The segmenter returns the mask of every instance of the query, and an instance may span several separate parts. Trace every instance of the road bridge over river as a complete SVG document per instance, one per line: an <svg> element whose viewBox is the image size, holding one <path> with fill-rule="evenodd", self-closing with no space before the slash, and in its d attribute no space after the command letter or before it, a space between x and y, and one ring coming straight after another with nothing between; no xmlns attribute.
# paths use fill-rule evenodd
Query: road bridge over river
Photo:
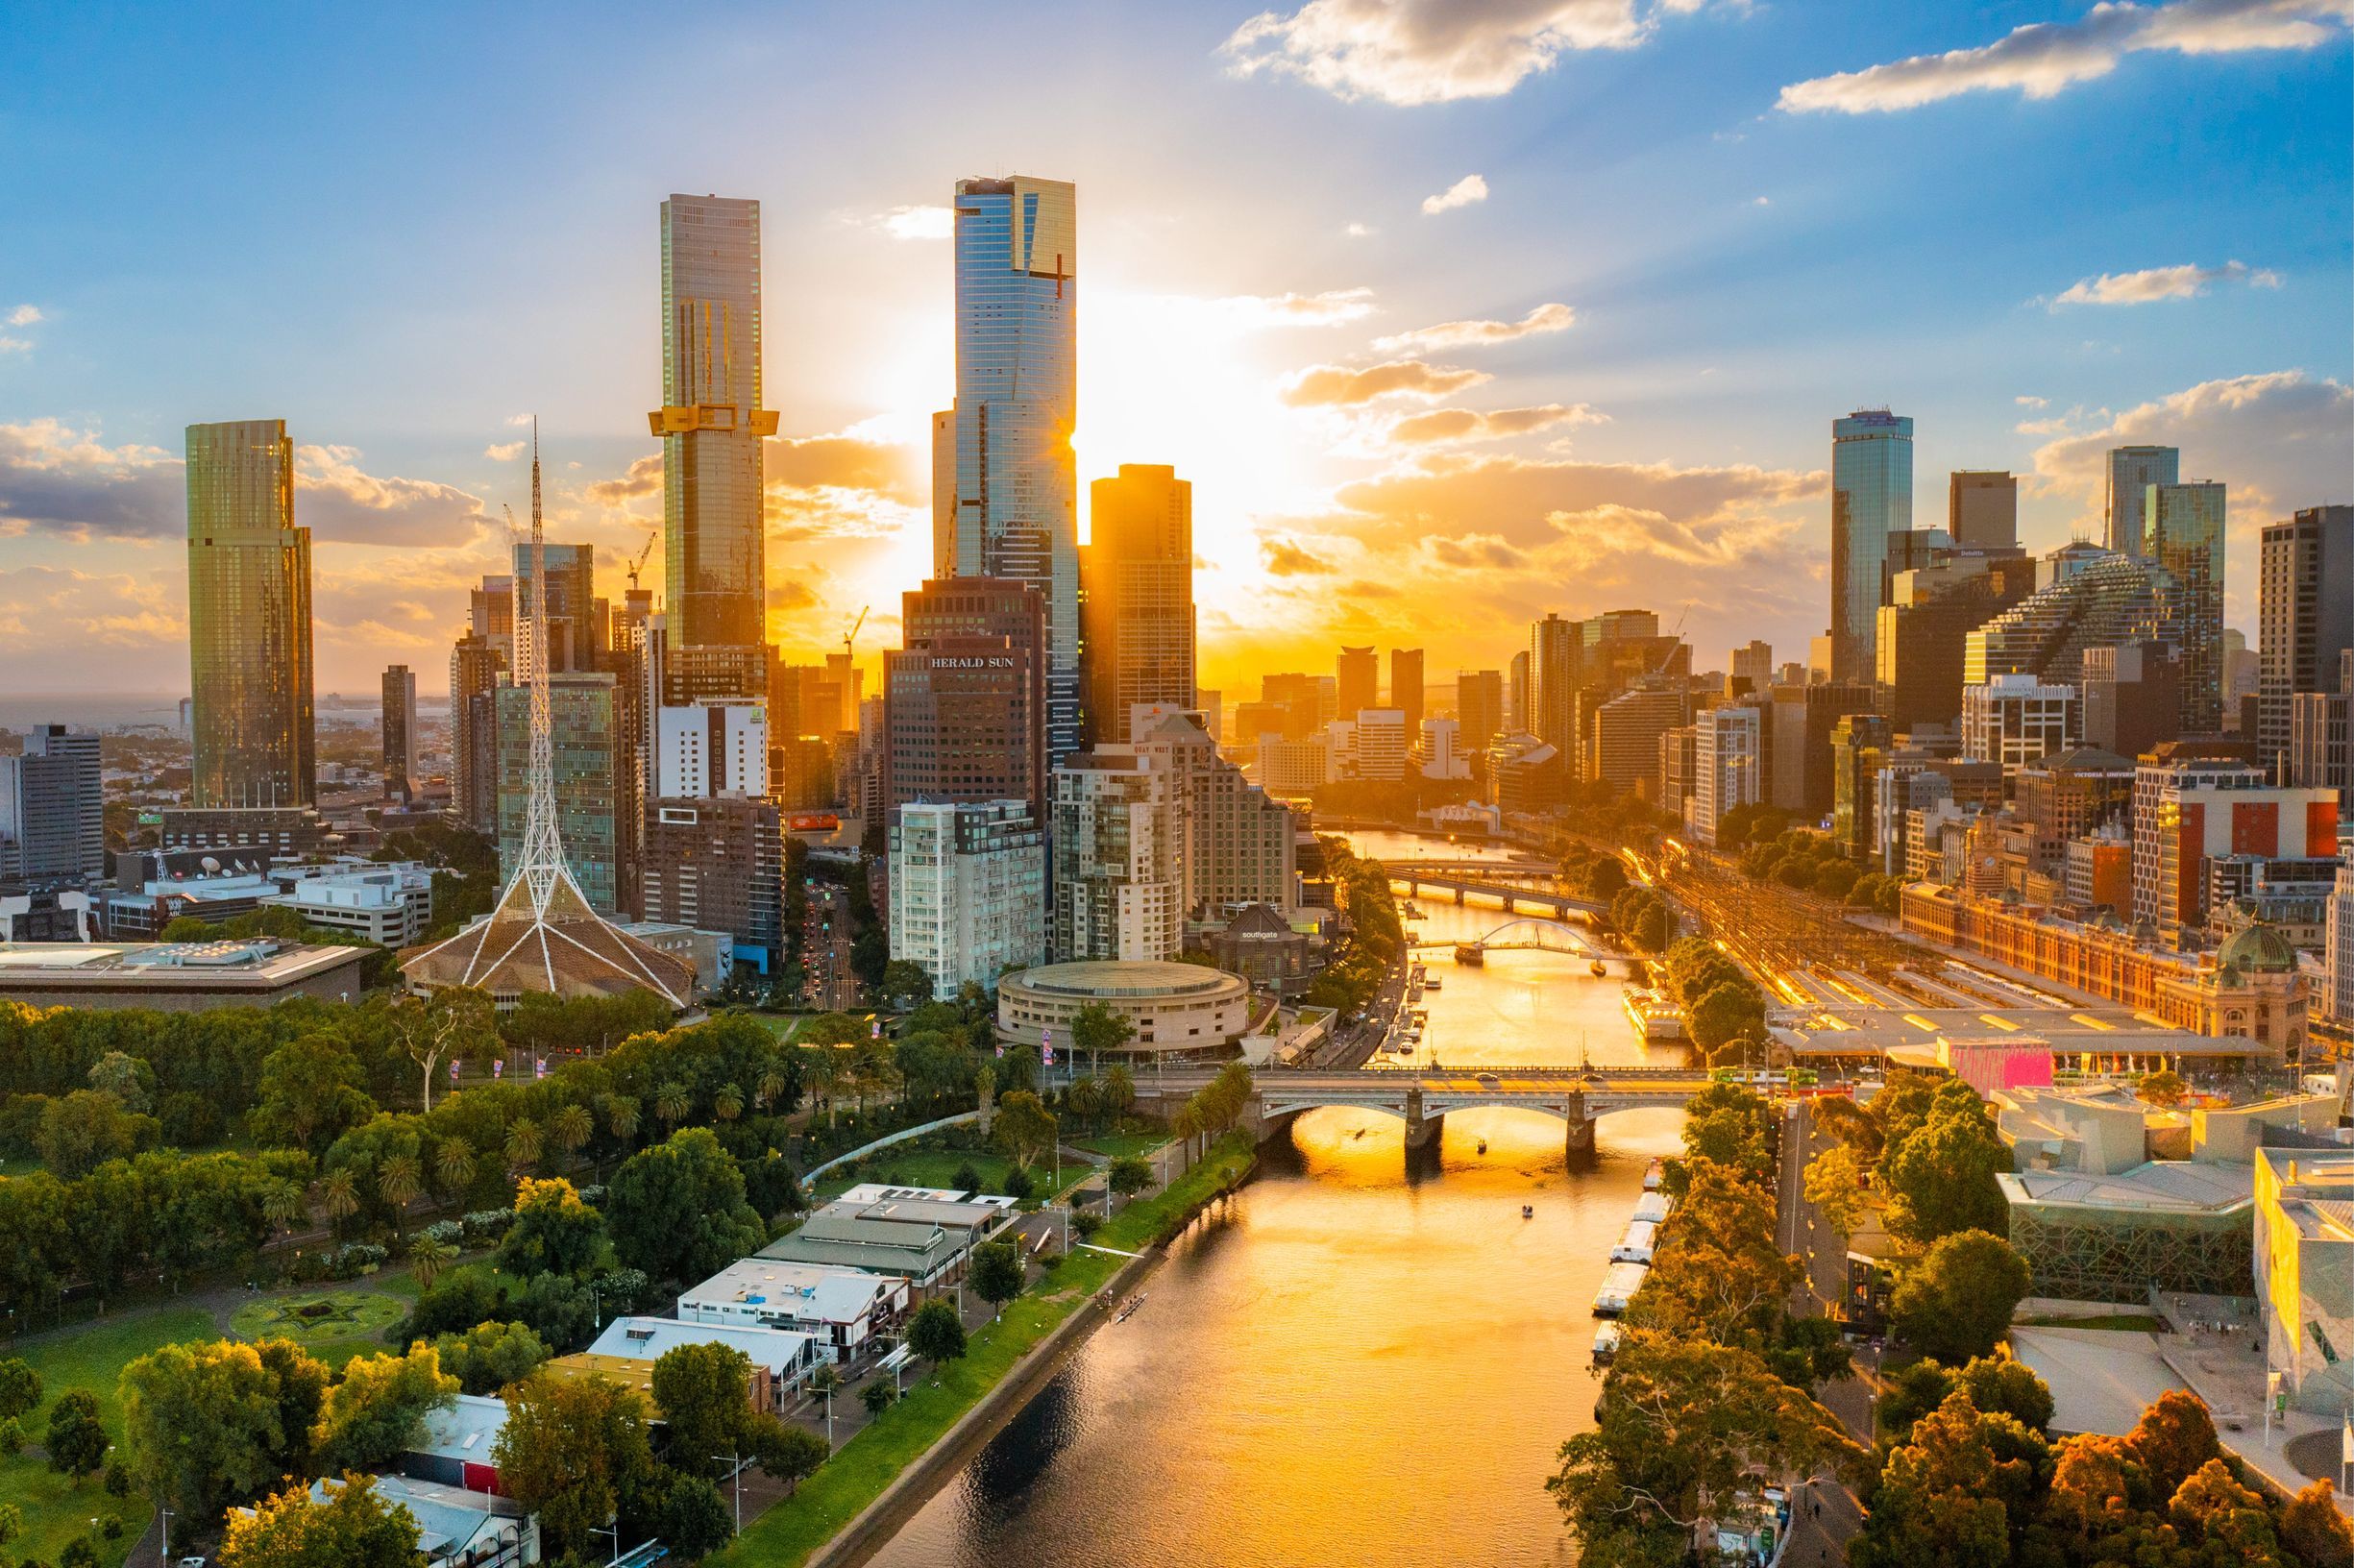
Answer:
<svg viewBox="0 0 2354 1568"><path fill-rule="evenodd" d="M1551 911L1556 918L1563 918L1573 912L1601 917L1608 912L1606 903L1563 893L1513 878L1508 868L1489 867L1478 870L1427 870L1423 864L1400 861L1385 867L1392 889L1404 888L1410 896L1418 896L1426 888L1454 894L1456 903L1463 905L1472 894L1499 899L1508 915L1525 907Z"/></svg>

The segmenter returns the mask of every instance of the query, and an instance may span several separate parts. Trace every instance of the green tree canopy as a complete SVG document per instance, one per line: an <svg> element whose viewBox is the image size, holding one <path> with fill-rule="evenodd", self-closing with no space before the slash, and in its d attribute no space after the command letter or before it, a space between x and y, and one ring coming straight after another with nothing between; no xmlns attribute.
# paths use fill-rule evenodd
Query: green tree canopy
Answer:
<svg viewBox="0 0 2354 1568"><path fill-rule="evenodd" d="M981 1243L973 1248L970 1256L968 1282L977 1295L996 1309L1001 1315L1003 1306L1020 1293L1024 1284L1024 1267L1019 1250L1013 1242L999 1240Z"/></svg>
<svg viewBox="0 0 2354 1568"><path fill-rule="evenodd" d="M936 1297L920 1307L910 1321L906 1342L915 1354L936 1364L960 1358L966 1353L966 1334L951 1303Z"/></svg>
<svg viewBox="0 0 2354 1568"><path fill-rule="evenodd" d="M463 1333L443 1334L432 1340L444 1370L459 1380L461 1393L487 1396L527 1376L551 1356L549 1346L531 1327L521 1322L487 1320Z"/></svg>
<svg viewBox="0 0 2354 1568"><path fill-rule="evenodd" d="M496 1259L502 1268L527 1278L545 1272L579 1277L600 1267L609 1259L611 1249L602 1213L582 1201L570 1182L559 1178L526 1179L518 1187L513 1222L501 1240Z"/></svg>
<svg viewBox="0 0 2354 1568"><path fill-rule="evenodd" d="M550 1556L572 1554L584 1558L597 1547L593 1531L612 1519L624 1500L654 1475L644 1399L602 1377L558 1378L541 1372L505 1391L508 1417L489 1450L505 1494L540 1516L545 1551Z"/></svg>
<svg viewBox="0 0 2354 1568"><path fill-rule="evenodd" d="M1954 1365L1990 1354L2008 1328L2013 1311L2029 1290L2029 1269L2004 1237L1971 1229L1940 1237L1921 1260L1907 1268L1889 1300L1889 1320L1897 1332L1924 1354Z"/></svg>
<svg viewBox="0 0 2354 1568"><path fill-rule="evenodd" d="M227 1340L167 1345L127 1363L119 1377L118 1397L131 1467L145 1492L186 1516L215 1517L226 1504L257 1495L266 1483L288 1469L288 1435L280 1404L284 1376L265 1363L260 1347Z"/></svg>
<svg viewBox="0 0 2354 1568"><path fill-rule="evenodd" d="M668 1463L693 1476L709 1476L719 1473L714 1456L723 1457L744 1448L744 1435L753 1414L749 1402L750 1362L743 1352L717 1342L682 1344L664 1353L655 1362L650 1380L653 1402L669 1431Z"/></svg>
<svg viewBox="0 0 2354 1568"><path fill-rule="evenodd" d="M420 1442L429 1414L452 1406L460 1390L459 1380L443 1372L436 1349L423 1343L399 1356L382 1355L356 1358L345 1365L341 1379L329 1389L312 1437L316 1459L330 1469L370 1470L380 1466Z"/></svg>
<svg viewBox="0 0 2354 1568"><path fill-rule="evenodd" d="M692 1128L674 1133L667 1142L641 1151L620 1165L607 1188L605 1216L619 1260L657 1280L699 1281L757 1249L767 1238L766 1228L748 1201L742 1170L709 1129Z"/></svg>
<svg viewBox="0 0 2354 1568"><path fill-rule="evenodd" d="M231 1517L221 1550L222 1568L413 1568L419 1560L419 1531L413 1516L405 1508L389 1505L376 1492L374 1478L349 1474L325 1483L323 1499L314 1501L307 1487L298 1482L258 1502L251 1514Z"/></svg>

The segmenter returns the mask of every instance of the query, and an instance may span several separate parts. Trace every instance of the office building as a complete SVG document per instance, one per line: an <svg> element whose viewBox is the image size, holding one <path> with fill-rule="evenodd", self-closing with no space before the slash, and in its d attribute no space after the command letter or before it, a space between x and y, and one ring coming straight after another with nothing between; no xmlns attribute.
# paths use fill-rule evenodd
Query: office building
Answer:
<svg viewBox="0 0 2354 1568"><path fill-rule="evenodd" d="M2110 450L2107 454L2106 492L2107 549L2115 552L2137 557L2146 554L2145 505L2149 485L2172 485L2179 481L2179 450L2155 446L2128 446Z"/></svg>
<svg viewBox="0 0 2354 1568"><path fill-rule="evenodd" d="M1528 702L1531 722L1528 731L1567 756L1574 750L1576 701L1581 649L1578 624L1550 613L1532 625L1529 652L1530 687Z"/></svg>
<svg viewBox="0 0 2354 1568"><path fill-rule="evenodd" d="M662 707L657 712L654 794L671 798L705 798L728 796L759 797L768 794L769 735L766 707L758 701Z"/></svg>
<svg viewBox="0 0 2354 1568"><path fill-rule="evenodd" d="M1075 190L1068 183L1017 177L960 180L954 193L955 339L955 575L1027 582L1038 590L1044 604L1045 747L1047 767L1077 749L1081 742L1079 583L1076 475L1070 440L1077 417Z"/></svg>
<svg viewBox="0 0 2354 1568"><path fill-rule="evenodd" d="M1005 798L1030 799L1036 819L1044 821L1047 798L1047 727L1042 721L1048 691L1046 600L1033 584L1010 579L964 576L930 581L903 596L903 650L885 656L885 808L918 799L978 801Z"/></svg>
<svg viewBox="0 0 2354 1568"><path fill-rule="evenodd" d="M1409 739L1402 712L1394 708L1366 708L1358 711L1353 722L1354 758L1352 776L1373 781L1396 781L1405 777L1409 751Z"/></svg>
<svg viewBox="0 0 2354 1568"><path fill-rule="evenodd" d="M1658 768L1658 793L1656 799L1661 809L1680 816L1693 792L1693 781L1696 764L1697 731L1694 725L1687 723L1664 732L1660 738Z"/></svg>
<svg viewBox="0 0 2354 1568"><path fill-rule="evenodd" d="M1731 649L1729 674L1733 686L1729 695L1738 696L1763 694L1774 682L1773 648L1770 644L1761 640L1753 640L1745 646Z"/></svg>
<svg viewBox="0 0 2354 1568"><path fill-rule="evenodd" d="M1524 733L1531 728L1531 693L1533 680L1530 650L1524 649L1515 652L1508 664L1503 723L1499 727Z"/></svg>
<svg viewBox="0 0 2354 1568"><path fill-rule="evenodd" d="M2017 547L2017 479L2009 472L1957 471L1949 475L1948 533L1954 547L2007 551Z"/></svg>
<svg viewBox="0 0 2354 1568"><path fill-rule="evenodd" d="M2085 649L2081 658L2082 737L2086 745L2129 758L2141 756L2162 743L2179 738L2181 662L2169 645L2151 641Z"/></svg>
<svg viewBox="0 0 2354 1568"><path fill-rule="evenodd" d="M757 201L674 194L662 204L663 406L649 415L650 429L664 444L666 616L669 649L667 703L762 697L767 664L763 439L778 429L778 414L762 406L760 213Z"/></svg>
<svg viewBox="0 0 2354 1568"><path fill-rule="evenodd" d="M1848 857L1862 863L1872 855L1877 844L1878 811L1876 795L1884 762L1894 746L1894 733L1888 720L1876 714L1844 715L1834 725L1831 736L1834 793L1832 842Z"/></svg>
<svg viewBox="0 0 2354 1568"><path fill-rule="evenodd" d="M1379 659L1374 647L1344 647L1337 655L1336 669L1336 707L1340 718L1352 718L1361 710L1379 706Z"/></svg>
<svg viewBox="0 0 2354 1568"><path fill-rule="evenodd" d="M1459 671L1457 678L1457 715L1462 747L1467 756L1484 755L1491 742L1507 728L1502 674L1494 671ZM1514 729L1515 733L1527 732L1524 725Z"/></svg>
<svg viewBox="0 0 2354 1568"><path fill-rule="evenodd" d="M451 774L452 812L464 825L482 833L495 832L497 808L497 762L495 689L504 681L510 667L507 649L472 629L454 643L450 660L452 770Z"/></svg>
<svg viewBox="0 0 2354 1568"><path fill-rule="evenodd" d="M2354 1366L2340 1348L2354 1339L2354 1156L2341 1150L2261 1146L2254 1150L2255 1283L2266 1365L2288 1404L2300 1410L2341 1422L2354 1401Z"/></svg>
<svg viewBox="0 0 2354 1568"><path fill-rule="evenodd" d="M967 982L993 989L1007 967L1033 967L1046 961L1048 946L1047 856L1042 829L1023 798L972 803L912 803L892 812L888 848L890 951L894 957L918 964L931 976L935 996L952 997Z"/></svg>
<svg viewBox="0 0 2354 1568"><path fill-rule="evenodd" d="M551 674L598 669L608 636L594 590L593 547L586 544L542 543L543 566L547 580L548 650ZM530 545L519 542L513 546L513 612L528 619L536 587L530 567Z"/></svg>
<svg viewBox="0 0 2354 1568"><path fill-rule="evenodd" d="M2047 681L2070 681L2080 677L2085 649L2151 641L2183 648L2191 636L2185 597L2172 577L2156 563L2073 544L2048 556L2038 566L2039 588L1966 636L1962 683L1975 686L2002 674L2029 674Z"/></svg>
<svg viewBox="0 0 2354 1568"><path fill-rule="evenodd" d="M2264 859L2316 859L2336 857L2338 800L2334 791L2277 786L2253 759L2251 744L2184 742L2163 744L2137 767L2132 820L2134 839L2134 919L2150 921L2160 941L2175 946L2207 923L2210 859L2244 854Z"/></svg>
<svg viewBox="0 0 2354 1568"><path fill-rule="evenodd" d="M2006 674L1965 688L1961 728L1964 760L1998 763L2010 772L2039 761L2048 754L2072 748L2080 737L2079 695L2073 686L2044 682L2028 674Z"/></svg>
<svg viewBox="0 0 2354 1568"><path fill-rule="evenodd" d="M185 434L190 660L194 712L191 803L209 810L305 807L314 802L315 774L310 532L293 523L293 445L281 419L188 426Z"/></svg>
<svg viewBox="0 0 2354 1568"><path fill-rule="evenodd" d="M1259 785L1270 795L1291 798L1304 797L1333 779L1332 763L1328 741L1322 737L1295 740L1271 734L1263 736L1255 753Z"/></svg>
<svg viewBox="0 0 2354 1568"><path fill-rule="evenodd" d="M1075 752L1051 773L1052 950L1058 962L1087 959L1172 959L1181 949L1186 904L1183 808L1174 773L1148 756L1131 753Z"/></svg>
<svg viewBox="0 0 2354 1568"><path fill-rule="evenodd" d="M470 594L469 633L483 639L501 651L511 665L515 649L515 593L513 576L486 575Z"/></svg>
<svg viewBox="0 0 2354 1568"><path fill-rule="evenodd" d="M414 796L418 785L418 723L416 677L405 664L387 667L381 681L380 754L385 796L406 802Z"/></svg>
<svg viewBox="0 0 2354 1568"><path fill-rule="evenodd" d="M1140 703L1189 708L1195 703L1195 616L1192 596L1191 485L1167 466L1122 464L1115 478L1097 478L1091 486L1091 542L1081 551L1082 621L1089 686L1088 734L1096 742L1127 740L1129 711Z"/></svg>
<svg viewBox="0 0 2354 1568"><path fill-rule="evenodd" d="M622 875L617 797L622 758L615 724L614 677L607 674L576 672L549 677L553 801L567 870L593 910L607 917L619 911ZM499 687L495 697L499 740L498 825L502 867L510 871L521 863L529 804L531 701L528 684Z"/></svg>
<svg viewBox="0 0 2354 1568"><path fill-rule="evenodd" d="M2325 937L2323 953L2324 982L2320 1005L2323 1015L2342 1026L2354 1026L2354 859L2342 859L2336 871L2325 920Z"/></svg>
<svg viewBox="0 0 2354 1568"><path fill-rule="evenodd" d="M1805 686L1777 686L1771 689L1771 701L1753 703L1761 719L1760 789L1766 801L1810 824L1823 821L1835 808L1835 784L1829 740L1835 724L1848 715L1877 712L1877 693L1871 682L1819 681Z"/></svg>
<svg viewBox="0 0 2354 1568"><path fill-rule="evenodd" d="M1392 649L1390 655L1390 678L1388 705L1399 710L1404 717L1406 734L1410 738L1418 736L1425 714L1425 669L1423 649Z"/></svg>
<svg viewBox="0 0 2354 1568"><path fill-rule="evenodd" d="M1877 703L1900 731L1931 724L1951 725L1958 721L1969 635L2026 597L2035 587L2035 566L2021 552L1931 549L1923 564L1891 573L1887 600L1877 611Z"/></svg>
<svg viewBox="0 0 2354 1568"><path fill-rule="evenodd" d="M2337 789L2341 803L2342 820L2354 821L2354 649L2340 654L2335 691L2293 693L2291 699L2287 780L2293 785Z"/></svg>
<svg viewBox="0 0 2354 1568"><path fill-rule="evenodd" d="M2266 526L2261 534L2259 578L2259 743L2261 754L2268 759L2286 754L2291 745L2291 711L2297 694L2337 692L2340 664L2354 648L2354 504L2299 509L2291 521Z"/></svg>
<svg viewBox="0 0 2354 1568"><path fill-rule="evenodd" d="M1733 808L1760 800L1760 712L1755 707L1716 707L1695 716L1693 794L1685 804L1685 824L1703 845L1715 845L1719 822Z"/></svg>
<svg viewBox="0 0 2354 1568"><path fill-rule="evenodd" d="M1423 777L1434 780L1462 780L1472 777L1471 764L1462 745L1460 724L1456 719L1427 718L1420 723L1413 760Z"/></svg>
<svg viewBox="0 0 2354 1568"><path fill-rule="evenodd" d="M784 822L779 807L765 798L709 796L653 798L647 812L643 887L644 919L726 934L732 940L734 963L770 977L777 973L785 955L783 863Z"/></svg>
<svg viewBox="0 0 2354 1568"><path fill-rule="evenodd" d="M1889 534L1912 528L1912 420L1883 409L1861 409L1833 422L1831 546L1830 672L1833 680L1871 681L1876 677L1877 611L1882 599Z"/></svg>
<svg viewBox="0 0 2354 1568"><path fill-rule="evenodd" d="M2217 734L2224 725L2224 600L2225 486L2217 482L2181 484L2152 483L2144 500L2144 553L2172 577L2183 606L2178 642L2183 661L2181 734Z"/></svg>
<svg viewBox="0 0 2354 1568"><path fill-rule="evenodd" d="M1488 803L1502 816L1545 815L1559 809L1568 778L1566 762L1558 748L1535 736L1524 733L1508 733L1495 736L1486 749L1485 772Z"/></svg>
<svg viewBox="0 0 2354 1568"><path fill-rule="evenodd" d="M1624 794L1647 793L1657 778L1660 736L1689 722L1690 702L1687 694L1678 686L1661 680L1622 693L1602 701L1597 710L1593 768L1588 775Z"/></svg>
<svg viewBox="0 0 2354 1568"><path fill-rule="evenodd" d="M0 757L0 884L100 881L107 872L100 738L95 732L41 723L26 733L21 755Z"/></svg>

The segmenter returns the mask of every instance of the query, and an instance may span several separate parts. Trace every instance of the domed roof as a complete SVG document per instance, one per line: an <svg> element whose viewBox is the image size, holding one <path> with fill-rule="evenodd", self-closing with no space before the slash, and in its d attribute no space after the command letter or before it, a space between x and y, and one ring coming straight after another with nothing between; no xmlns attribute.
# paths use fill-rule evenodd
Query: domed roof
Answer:
<svg viewBox="0 0 2354 1568"><path fill-rule="evenodd" d="M2296 953L2292 944L2270 926L2261 923L2252 923L2234 933L2223 944L2218 956L2219 967L2236 969L2243 973L2293 973L2297 966Z"/></svg>

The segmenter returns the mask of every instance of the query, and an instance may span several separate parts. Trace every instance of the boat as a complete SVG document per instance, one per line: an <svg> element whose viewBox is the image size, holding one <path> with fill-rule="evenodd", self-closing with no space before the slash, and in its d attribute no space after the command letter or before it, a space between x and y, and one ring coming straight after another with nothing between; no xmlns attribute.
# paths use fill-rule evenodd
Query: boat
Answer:
<svg viewBox="0 0 2354 1568"><path fill-rule="evenodd" d="M1145 1298L1145 1293L1140 1292L1123 1303L1114 1318L1116 1322L1124 1321L1138 1310Z"/></svg>
<svg viewBox="0 0 2354 1568"><path fill-rule="evenodd" d="M1442 976L1435 972L1430 972L1424 980L1424 986L1427 991L1434 992L1442 989ZM1462 949L1458 948L1459 960Z"/></svg>
<svg viewBox="0 0 2354 1568"><path fill-rule="evenodd" d="M1592 962L1589 967L1591 974L1598 978L1606 977L1608 973L1607 965L1604 962L1598 959Z"/></svg>
<svg viewBox="0 0 2354 1568"><path fill-rule="evenodd" d="M1609 1364L1620 1345L1624 1333L1617 1321L1604 1322L1597 1330L1593 1339L1591 1356L1594 1366L1604 1366Z"/></svg>
<svg viewBox="0 0 2354 1568"><path fill-rule="evenodd" d="M1631 1262L1615 1262L1610 1265L1593 1300L1591 1310L1594 1317L1614 1318L1623 1314L1648 1277L1648 1265Z"/></svg>
<svg viewBox="0 0 2354 1568"><path fill-rule="evenodd" d="M1610 1262L1650 1264L1654 1262L1657 1228L1655 1222L1637 1219L1631 1222L1622 1237L1610 1252Z"/></svg>
<svg viewBox="0 0 2354 1568"><path fill-rule="evenodd" d="M1625 1007L1640 1037L1646 1041L1675 1041L1683 1039L1685 1034L1681 1011L1659 992L1630 985L1625 989L1624 1001Z"/></svg>
<svg viewBox="0 0 2354 1568"><path fill-rule="evenodd" d="M1663 1185L1665 1164L1664 1160L1659 1157L1654 1157L1649 1163L1642 1182L1643 1189L1648 1192L1659 1190Z"/></svg>
<svg viewBox="0 0 2354 1568"><path fill-rule="evenodd" d="M1477 1140L1477 1152L1484 1156L1488 1150L1488 1146L1487 1141L1484 1139Z"/></svg>
<svg viewBox="0 0 2354 1568"><path fill-rule="evenodd" d="M1521 1212L1524 1219L1533 1218L1533 1205L1523 1204Z"/></svg>
<svg viewBox="0 0 2354 1568"><path fill-rule="evenodd" d="M1668 1217L1670 1207L1667 1195L1662 1191L1647 1191L1637 1204L1632 1216L1635 1220L1656 1224L1663 1221Z"/></svg>

